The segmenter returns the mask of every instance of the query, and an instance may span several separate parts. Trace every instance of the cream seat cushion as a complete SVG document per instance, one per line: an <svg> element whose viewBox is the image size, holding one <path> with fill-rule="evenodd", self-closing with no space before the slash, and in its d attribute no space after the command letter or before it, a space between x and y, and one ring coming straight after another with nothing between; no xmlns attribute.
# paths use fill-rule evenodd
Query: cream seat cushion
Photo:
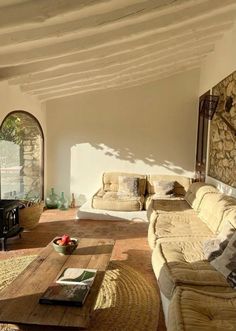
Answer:
<svg viewBox="0 0 236 331"><path fill-rule="evenodd" d="M153 209L159 213L174 213L178 212L185 213L189 213L196 214L196 213L191 207L184 199L183 197L175 197L163 199L156 199L155 200L154 195L147 195L146 198L145 203L147 212L149 216Z"/></svg>
<svg viewBox="0 0 236 331"><path fill-rule="evenodd" d="M130 196L126 197L124 196L120 197L117 192L107 192L101 189L93 198L92 201L92 207L96 209L110 210L119 211L137 211L142 210L144 201L144 196Z"/></svg>
<svg viewBox="0 0 236 331"><path fill-rule="evenodd" d="M187 241L183 238L178 241L162 241L158 242L156 247L153 251L152 256L152 265L162 293L169 299L171 298L176 287L180 285L188 285L200 287L215 286L224 287L224 290L228 289L232 290L224 276L219 272L204 258L203 245L204 239L198 240L190 239Z"/></svg>
<svg viewBox="0 0 236 331"><path fill-rule="evenodd" d="M154 248L158 239L163 238L169 238L169 237L173 238L184 237L188 238L200 236L211 236L214 234L205 223L200 220L198 216L194 214L180 213L164 213L160 214L154 211L151 216L148 231L148 240L149 244L152 249Z"/></svg>
<svg viewBox="0 0 236 331"><path fill-rule="evenodd" d="M184 287L178 287L172 299L169 307L168 326L168 331L211 331L236 330L236 292L226 293L216 293L200 291Z"/></svg>

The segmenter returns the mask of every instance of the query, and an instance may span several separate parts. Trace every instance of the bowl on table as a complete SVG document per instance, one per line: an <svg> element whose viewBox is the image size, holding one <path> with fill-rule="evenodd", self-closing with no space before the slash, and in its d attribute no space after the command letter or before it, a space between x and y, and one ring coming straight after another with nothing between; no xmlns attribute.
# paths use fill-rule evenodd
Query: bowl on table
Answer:
<svg viewBox="0 0 236 331"><path fill-rule="evenodd" d="M60 240L61 242L62 237L58 237L54 239L52 243L55 251L62 255L68 255L72 254L72 253L76 248L78 244L78 239L76 238L70 238L70 241L66 244L59 244Z"/></svg>

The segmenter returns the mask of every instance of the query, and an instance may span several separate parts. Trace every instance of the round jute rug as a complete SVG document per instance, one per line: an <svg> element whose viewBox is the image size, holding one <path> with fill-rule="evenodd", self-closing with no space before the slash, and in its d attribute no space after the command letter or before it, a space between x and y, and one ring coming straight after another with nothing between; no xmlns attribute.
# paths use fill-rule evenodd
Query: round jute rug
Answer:
<svg viewBox="0 0 236 331"><path fill-rule="evenodd" d="M110 262L108 270L106 272L102 286L100 290L90 324L89 331L147 331L156 331L158 326L159 308L160 305L159 296L155 287L148 283L142 275L123 262ZM23 256L0 261L0 290L8 284L37 256Z"/></svg>

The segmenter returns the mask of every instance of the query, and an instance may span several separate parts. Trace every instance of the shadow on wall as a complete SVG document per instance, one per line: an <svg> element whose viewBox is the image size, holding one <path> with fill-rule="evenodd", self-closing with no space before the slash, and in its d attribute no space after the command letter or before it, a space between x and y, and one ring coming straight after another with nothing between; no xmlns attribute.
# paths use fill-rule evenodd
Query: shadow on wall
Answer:
<svg viewBox="0 0 236 331"><path fill-rule="evenodd" d="M120 171L142 173L174 173L180 175L192 176L194 166L197 111L195 93L196 82L190 74L184 76L185 80L174 79L143 87L120 91L103 91L52 101L47 104L48 140L48 159L50 163L48 169L48 182L50 186L59 183L60 189L67 188L68 192L75 192L89 196L89 190L94 193L101 183L101 174L105 171Z"/></svg>
<svg viewBox="0 0 236 331"><path fill-rule="evenodd" d="M135 155L128 147L122 148L117 146L116 149L111 148L107 146L102 143L101 144L97 144L93 143L95 144L91 144L91 146L98 150L102 151L104 154L106 156L122 160L127 161L132 164L134 164L139 160L137 159L136 159ZM163 160L163 161L160 165L166 169L176 173L180 175L185 173L186 170L173 164L172 162L165 160ZM150 154L145 156L145 154L140 160L141 161L147 165L151 167L159 165L158 164L156 159L157 155L154 154L156 153L150 152ZM148 148L145 148L145 150L148 154ZM140 151L140 146L139 149Z"/></svg>

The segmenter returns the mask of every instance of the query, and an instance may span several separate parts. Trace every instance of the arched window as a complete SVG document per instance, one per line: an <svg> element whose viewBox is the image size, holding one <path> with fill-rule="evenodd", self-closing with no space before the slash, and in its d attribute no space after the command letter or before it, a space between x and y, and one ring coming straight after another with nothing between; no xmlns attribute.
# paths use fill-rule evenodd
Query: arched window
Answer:
<svg viewBox="0 0 236 331"><path fill-rule="evenodd" d="M43 199L43 191L44 171L43 167L44 151L44 139L42 129L37 119L30 113L23 111L15 111L8 114L3 121L0 127L0 199Z"/></svg>

